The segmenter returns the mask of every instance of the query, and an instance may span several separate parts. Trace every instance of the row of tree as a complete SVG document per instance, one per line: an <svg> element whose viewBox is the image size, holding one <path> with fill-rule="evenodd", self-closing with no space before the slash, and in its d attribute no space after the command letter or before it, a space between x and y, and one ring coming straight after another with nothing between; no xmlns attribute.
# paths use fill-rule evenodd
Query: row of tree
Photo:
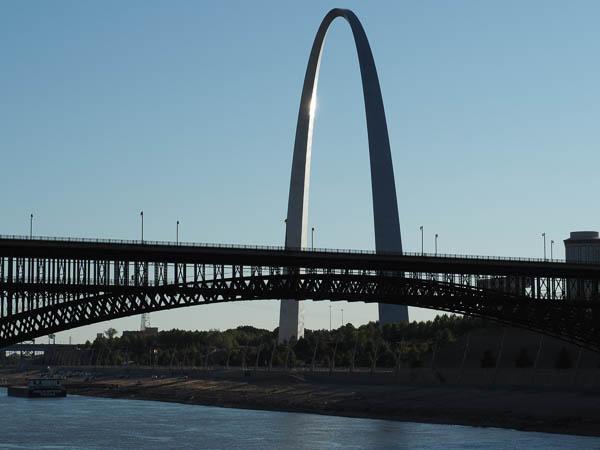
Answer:
<svg viewBox="0 0 600 450"><path fill-rule="evenodd" d="M222 366L263 367L275 366L296 367L385 367L390 368L402 366L420 367L425 363L425 355L430 355L439 347L454 341L473 329L489 326L489 322L465 316L444 315L436 317L433 321L386 324L381 326L374 322L355 328L351 323L334 330L306 330L303 338L282 343L277 343L278 328L272 331L245 326L223 331L186 331L174 329L149 335L138 333L128 333L116 338L117 331L111 328L105 332L106 336L87 343L84 347L93 363L117 365L126 364L208 367L218 365Z"/></svg>
<svg viewBox="0 0 600 450"><path fill-rule="evenodd" d="M41 364L58 365L148 365L174 367L195 367L234 366L249 368L258 367L313 367L318 368L351 367L392 368L430 366L438 350L455 341L468 342L465 335L472 330L499 325L467 316L444 315L435 317L434 321L387 324L381 327L375 321L357 328L349 324L332 331L322 330L306 330L303 338L282 343L277 343L278 329L272 331L246 326L228 330L193 331L173 330L152 334L129 332L120 337L114 328L107 329L104 336L77 348L71 348L41 356L37 355L26 357ZM534 367L540 352L524 344L514 356L514 366L522 368ZM485 349L480 356L480 367L491 368L497 366L499 347ZM571 355L564 346L556 355L553 366L558 369L567 369L573 367ZM14 354L4 360L9 364L18 363L23 355ZM458 364L465 355L460 348L453 350Z"/></svg>

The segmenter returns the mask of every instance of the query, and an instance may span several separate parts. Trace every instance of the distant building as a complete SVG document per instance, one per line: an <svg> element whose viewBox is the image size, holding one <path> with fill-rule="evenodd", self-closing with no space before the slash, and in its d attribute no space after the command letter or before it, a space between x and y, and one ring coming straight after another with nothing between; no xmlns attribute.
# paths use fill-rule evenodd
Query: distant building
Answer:
<svg viewBox="0 0 600 450"><path fill-rule="evenodd" d="M148 327L141 331L140 330L140 334L148 335L157 334L158 332L158 327Z"/></svg>
<svg viewBox="0 0 600 450"><path fill-rule="evenodd" d="M158 334L158 327L148 327L143 330L137 331L138 330L128 331L123 331L123 336L147 335L149 335Z"/></svg>
<svg viewBox="0 0 600 450"><path fill-rule="evenodd" d="M598 231L576 231L570 233L570 238L564 240L566 260L566 262L577 263L600 264L600 236ZM583 280L568 280L567 289L567 294L569 298L583 297L590 300L593 297L597 297L600 291L598 282Z"/></svg>
<svg viewBox="0 0 600 450"><path fill-rule="evenodd" d="M600 263L600 239L599 232L595 231L577 231L570 233L570 238L564 240L566 258L566 262Z"/></svg>
<svg viewBox="0 0 600 450"><path fill-rule="evenodd" d="M127 336L152 335L158 333L158 327L150 327L150 313L144 313L140 316L141 318L140 331L124 331L122 336Z"/></svg>

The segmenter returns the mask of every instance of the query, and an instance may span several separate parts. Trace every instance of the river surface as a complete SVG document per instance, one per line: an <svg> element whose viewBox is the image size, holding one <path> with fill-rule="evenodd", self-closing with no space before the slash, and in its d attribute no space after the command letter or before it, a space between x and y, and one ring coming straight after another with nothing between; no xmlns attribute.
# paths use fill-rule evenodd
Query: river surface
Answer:
<svg viewBox="0 0 600 450"><path fill-rule="evenodd" d="M231 409L149 401L97 398L72 395L61 399L32 399L6 396L7 388L0 388L0 448L87 449L171 449L194 448L229 449L360 449L364 448L457 449L493 448L498 449L600 448L600 438L584 437L508 430L502 429L414 423L278 412Z"/></svg>

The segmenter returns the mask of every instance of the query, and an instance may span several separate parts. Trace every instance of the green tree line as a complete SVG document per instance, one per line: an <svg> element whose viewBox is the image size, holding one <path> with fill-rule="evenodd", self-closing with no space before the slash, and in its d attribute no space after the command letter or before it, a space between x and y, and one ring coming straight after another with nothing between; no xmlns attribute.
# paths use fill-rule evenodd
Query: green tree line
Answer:
<svg viewBox="0 0 600 450"><path fill-rule="evenodd" d="M224 331L187 331L174 329L153 334L128 333L116 338L117 331L109 328L105 333L106 337L99 337L92 343L88 341L83 349L88 351L90 363L116 365L129 364L167 366L206 367L222 366L263 367L383 367L390 368L402 366L419 367L426 363L425 358L437 348L460 338L472 329L491 326L490 322L466 316L442 315L431 321L397 323L380 326L375 321L358 327L348 324L335 330L306 330L303 338L282 343L277 343L278 328L272 331L248 326L242 326Z"/></svg>

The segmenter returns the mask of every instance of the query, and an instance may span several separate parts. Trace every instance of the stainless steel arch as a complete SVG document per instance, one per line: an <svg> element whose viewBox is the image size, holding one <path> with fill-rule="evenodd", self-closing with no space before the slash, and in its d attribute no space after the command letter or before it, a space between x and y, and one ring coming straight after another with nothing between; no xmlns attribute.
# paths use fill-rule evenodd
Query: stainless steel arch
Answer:
<svg viewBox="0 0 600 450"><path fill-rule="evenodd" d="M305 76L300 105L295 139L286 226L285 247L306 247L311 152L314 116L313 98L316 102L319 69L323 45L329 26L336 17L343 17L350 25L356 46L361 74L368 134L376 250L402 252L402 247L394 175L385 112L377 73L371 49L364 30L358 18L352 11L345 9L332 9L324 18L317 32L311 51ZM293 300L281 300L279 340L286 340L293 336L301 337L304 331L303 318L303 307L301 303ZM382 323L401 320L408 320L408 312L406 307L379 304L380 319Z"/></svg>

